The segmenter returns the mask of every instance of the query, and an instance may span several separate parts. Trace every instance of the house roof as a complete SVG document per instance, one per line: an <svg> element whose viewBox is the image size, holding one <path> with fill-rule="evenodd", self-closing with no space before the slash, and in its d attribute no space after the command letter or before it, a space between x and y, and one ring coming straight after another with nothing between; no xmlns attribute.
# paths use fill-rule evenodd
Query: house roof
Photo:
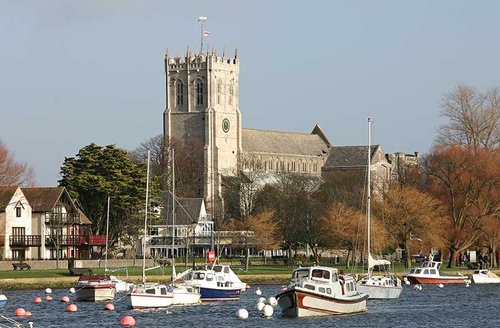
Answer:
<svg viewBox="0 0 500 328"><path fill-rule="evenodd" d="M348 169L362 169L366 168L368 162L367 157L368 145L361 146L335 146L331 147L328 157L323 167L323 170ZM373 159L375 153L380 146L378 145L371 145L371 158Z"/></svg>
<svg viewBox="0 0 500 328"><path fill-rule="evenodd" d="M81 209L77 207L77 210L79 214L80 219L80 223L83 224L92 224L92 223L89 218L85 215Z"/></svg>
<svg viewBox="0 0 500 328"><path fill-rule="evenodd" d="M32 208L32 213L39 212L48 212L52 210L61 196L64 191L64 187L38 187L34 188L22 188L22 190L29 202Z"/></svg>
<svg viewBox="0 0 500 328"><path fill-rule="evenodd" d="M16 186L0 186L0 211L4 211L5 209L12 199L13 196L18 187Z"/></svg>
<svg viewBox="0 0 500 328"><path fill-rule="evenodd" d="M245 152L254 153L277 154L289 155L294 154L302 156L316 156L326 154L329 147L329 143L325 141L323 133L319 134L319 126L318 129L313 130L313 134L304 133L286 132L263 130L250 129L246 128L242 129L242 147Z"/></svg>
<svg viewBox="0 0 500 328"><path fill-rule="evenodd" d="M193 224L193 221L198 222L200 215L203 202L203 198L176 198L175 209L175 225L189 225ZM163 193L162 192L163 205L163 209L162 214L164 221L164 225L172 225L172 193L168 191Z"/></svg>

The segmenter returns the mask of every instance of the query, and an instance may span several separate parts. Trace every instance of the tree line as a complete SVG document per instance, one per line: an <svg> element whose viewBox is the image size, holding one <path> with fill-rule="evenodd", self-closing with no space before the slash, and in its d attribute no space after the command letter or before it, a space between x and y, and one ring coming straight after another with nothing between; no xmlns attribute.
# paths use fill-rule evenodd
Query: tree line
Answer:
<svg viewBox="0 0 500 328"><path fill-rule="evenodd" d="M379 191L372 205L372 233L373 247L385 253L391 253L398 248L405 250L406 263L410 263L412 250L438 247L450 253L448 267L453 266L456 254L465 250L485 248L491 256L500 248L499 186L500 182L500 97L497 88L482 92L466 85L460 85L442 97L441 114L446 121L437 132L436 141L429 153L422 156L418 166L401 168L391 182ZM224 182L224 208L218 208L215 216L216 230L254 231L256 237L251 241L253 246L262 249L287 249L289 254L307 245L318 261L322 248L336 248L346 250L350 262L363 253L366 231L366 170L334 172L318 179L291 173L277 173L275 183L262 187L258 185L258 172L243 174L239 172ZM202 168L196 154L201 146L194 143L185 147L176 147L175 141L170 145L165 145L161 134L143 143L133 151L121 150L114 145L102 146L91 144L79 150L75 157L64 158L59 182L76 198L92 221L94 231L99 234L105 231L106 208L107 196L112 198L109 235L111 245L119 239L132 244L141 227L145 190L146 169L145 158L147 150L151 150L151 203L160 204L160 190L170 190L171 172L167 148L176 148L176 193L178 197L201 197ZM0 143L0 183L4 185L27 184L33 183L33 170L25 164L17 163L4 145ZM241 244L248 248L249 242L243 234Z"/></svg>

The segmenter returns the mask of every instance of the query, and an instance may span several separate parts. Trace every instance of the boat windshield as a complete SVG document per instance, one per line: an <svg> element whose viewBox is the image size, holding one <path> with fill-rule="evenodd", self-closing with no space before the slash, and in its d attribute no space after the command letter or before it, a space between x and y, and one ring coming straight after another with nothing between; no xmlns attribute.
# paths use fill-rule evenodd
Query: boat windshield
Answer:
<svg viewBox="0 0 500 328"><path fill-rule="evenodd" d="M330 272L326 270L314 269L312 271L312 278L317 278L330 279Z"/></svg>
<svg viewBox="0 0 500 328"><path fill-rule="evenodd" d="M297 270L293 272L292 279L299 279L308 278L309 274L309 270L307 269L303 269L301 270Z"/></svg>

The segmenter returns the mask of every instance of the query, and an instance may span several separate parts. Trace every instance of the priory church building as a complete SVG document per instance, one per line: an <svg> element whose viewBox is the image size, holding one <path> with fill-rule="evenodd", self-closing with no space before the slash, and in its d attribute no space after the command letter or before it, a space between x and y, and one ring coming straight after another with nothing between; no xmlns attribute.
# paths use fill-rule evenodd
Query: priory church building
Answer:
<svg viewBox="0 0 500 328"><path fill-rule="evenodd" d="M224 176L234 176L238 170L273 172L288 172L321 176L322 172L334 170L334 167L325 167L325 163L334 163L329 157L335 150L319 126L313 126L310 133L285 132L242 128L242 116L239 105L239 59L237 50L232 58L223 53L221 57L214 52L208 53L192 54L188 51L184 57L169 57L168 50L165 57L166 89L166 108L164 112L164 131L165 145L175 140L182 145L187 145L192 141L204 146L197 156L203 168L202 191L208 212L212 212L215 205L220 201L222 180ZM390 170L390 163L386 157L382 156L380 166Z"/></svg>

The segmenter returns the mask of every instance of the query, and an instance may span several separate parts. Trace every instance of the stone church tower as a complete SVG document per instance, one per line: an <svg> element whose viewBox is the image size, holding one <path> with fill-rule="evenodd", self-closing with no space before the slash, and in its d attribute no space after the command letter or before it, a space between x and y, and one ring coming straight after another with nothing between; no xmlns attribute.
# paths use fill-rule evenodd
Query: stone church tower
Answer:
<svg viewBox="0 0 500 328"><path fill-rule="evenodd" d="M166 108L164 114L164 134L166 145L173 139L185 146L193 142L203 145L203 153L196 154L203 168L202 189L208 212L213 212L215 206L220 200L222 175L235 175L242 147L241 116L239 108L239 59L236 51L234 58L228 58L225 53L220 57L214 52L210 54L201 53L194 55L187 51L185 57L169 57L168 50L165 57L166 89Z"/></svg>

